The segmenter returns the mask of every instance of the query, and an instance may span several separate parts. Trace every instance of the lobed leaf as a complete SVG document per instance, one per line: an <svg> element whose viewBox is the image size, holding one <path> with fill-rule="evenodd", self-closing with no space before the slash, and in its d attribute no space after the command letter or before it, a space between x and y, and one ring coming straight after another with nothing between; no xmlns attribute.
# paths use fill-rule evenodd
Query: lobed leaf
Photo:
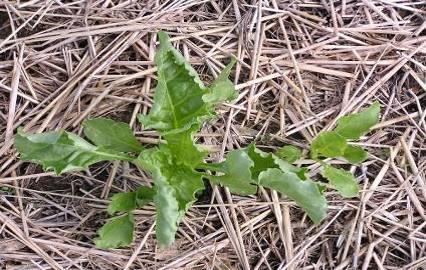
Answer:
<svg viewBox="0 0 426 270"><path fill-rule="evenodd" d="M297 174L287 171L283 171L273 168L260 173L259 178L259 185L275 190L295 201L308 215L314 223L319 223L326 217L327 203L326 199L321 193L317 184L308 179L304 180L300 179Z"/></svg>
<svg viewBox="0 0 426 270"><path fill-rule="evenodd" d="M115 218L111 220L105 224L98 230L99 237L94 240L96 247L106 249L111 248L115 248L128 246L132 243L133 239L134 229L134 216L130 213L119 217Z"/></svg>
<svg viewBox="0 0 426 270"><path fill-rule="evenodd" d="M104 118L96 118L94 119L86 120L83 124L84 128L84 132L85 136L97 146L121 152L135 152L139 153L143 148L140 142L136 138L133 133L128 124L122 122L118 122L110 119Z"/></svg>
<svg viewBox="0 0 426 270"><path fill-rule="evenodd" d="M380 115L380 106L378 102L374 102L371 106L364 110L359 113L353 114L340 118L337 123L337 127L335 128L335 132L347 139L358 139L369 131L371 127L378 123Z"/></svg>
<svg viewBox="0 0 426 270"><path fill-rule="evenodd" d="M42 165L44 170L53 170L56 174L76 170L84 170L93 164L102 161L125 160L132 160L132 158L126 154L113 150L102 147L97 147L89 143L75 134L63 131L34 134L28 134L18 130L15 140L15 146L23 160L31 161Z"/></svg>
<svg viewBox="0 0 426 270"><path fill-rule="evenodd" d="M358 196L359 188L355 178L351 173L347 171L342 169L338 169L326 164L322 173L323 176L328 179L330 183L342 196L346 198L350 198Z"/></svg>

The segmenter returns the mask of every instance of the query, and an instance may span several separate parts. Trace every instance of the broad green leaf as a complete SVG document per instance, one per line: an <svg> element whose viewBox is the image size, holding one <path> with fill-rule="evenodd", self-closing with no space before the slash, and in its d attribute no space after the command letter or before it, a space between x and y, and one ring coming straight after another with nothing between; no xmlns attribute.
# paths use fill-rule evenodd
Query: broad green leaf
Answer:
<svg viewBox="0 0 426 270"><path fill-rule="evenodd" d="M175 159L167 145L163 145L158 149L150 149L142 151L140 155L135 163L151 172L153 177L156 193L154 197L154 203L157 211L156 218L157 221L156 228L157 239L162 246L170 245L174 240L177 229L177 225L182 217L196 199L194 195L205 187L201 177L202 175L191 168L184 165L175 163Z"/></svg>
<svg viewBox="0 0 426 270"><path fill-rule="evenodd" d="M332 157L336 157L343 156L346 146L347 148L347 143L345 138L341 136L337 133L333 131L324 132L319 134L314 140L311 145L311 152L314 159L319 156Z"/></svg>
<svg viewBox="0 0 426 270"><path fill-rule="evenodd" d="M308 179L306 180L301 180L295 173L289 172L284 172L278 169L269 169L259 174L259 185L275 190L295 201L308 215L314 223L320 223L326 216L327 202L325 198L321 193L317 184Z"/></svg>
<svg viewBox="0 0 426 270"><path fill-rule="evenodd" d="M97 147L91 144L74 134L65 131L41 133L37 134L26 134L19 129L15 139L15 146L20 154L22 159L35 162L42 165L44 170L53 170L56 174L76 170L86 170L88 166L101 161L124 160L131 160L133 158L123 153L101 147Z"/></svg>
<svg viewBox="0 0 426 270"><path fill-rule="evenodd" d="M204 151L200 150L194 142L193 135L198 129L199 125L195 125L188 130L178 133L165 135L164 138L167 142L168 149L172 152L172 154L175 159L176 163L183 164L188 166L193 167L203 161L204 158L208 153Z"/></svg>
<svg viewBox="0 0 426 270"><path fill-rule="evenodd" d="M237 93L236 93L234 85L228 78L233 67L237 59L233 58L232 57L231 61L219 75L218 77L212 84L209 88L207 93L202 96L204 102L212 104L234 99L237 97Z"/></svg>
<svg viewBox="0 0 426 270"><path fill-rule="evenodd" d="M366 151L360 147L356 146L348 145L345 150L343 157L351 163L354 164L360 163L366 160L368 155Z"/></svg>
<svg viewBox="0 0 426 270"><path fill-rule="evenodd" d="M347 171L342 169L338 169L326 164L322 173L323 176L328 179L329 183L344 197L349 198L358 196L359 188L355 178L351 173Z"/></svg>
<svg viewBox="0 0 426 270"><path fill-rule="evenodd" d="M254 163L253 162L245 151L241 150L235 150L228 153L226 160L218 165L219 171L223 173L223 175L217 176L209 176L208 178L217 183L224 186L228 187L231 192L242 195L250 195L256 193L257 189L256 183L252 180L251 169Z"/></svg>
<svg viewBox="0 0 426 270"><path fill-rule="evenodd" d="M157 85L154 97L154 103L148 116L140 115L138 120L147 128L152 128L157 130L164 135L178 133L190 129L193 125L197 125L214 116L214 104L227 99L234 97L234 87L224 78L229 75L232 65L229 65L210 88L206 88L201 81L196 72L178 51L172 46L167 35L163 32L159 32L160 47L155 56L158 76L157 81Z"/></svg>
<svg viewBox="0 0 426 270"><path fill-rule="evenodd" d="M95 119L86 120L83 124L84 128L84 133L89 140L93 142L97 146L121 152L140 152L143 148L140 143L133 134L133 133L128 124L122 122L118 122L110 119L104 118L97 118Z"/></svg>
<svg viewBox="0 0 426 270"><path fill-rule="evenodd" d="M374 102L371 106L364 110L359 113L353 114L340 118L337 123L337 127L333 130L339 134L343 137L347 139L358 139L369 131L371 127L378 123L380 115L380 106L378 102Z"/></svg>
<svg viewBox="0 0 426 270"><path fill-rule="evenodd" d="M134 229L134 216L130 213L123 216L115 218L105 224L99 229L98 233L99 237L94 240L96 247L106 249L111 248L115 248L128 246L132 243L133 239Z"/></svg>
<svg viewBox="0 0 426 270"><path fill-rule="evenodd" d="M142 207L152 201L155 194L155 192L153 188L143 186L132 192L123 192L114 194L109 205L107 209L108 213L111 215L117 212L124 212L133 210L139 207Z"/></svg>
<svg viewBox="0 0 426 270"><path fill-rule="evenodd" d="M158 35L160 42L160 46L155 56L155 62L157 65L157 70L158 76L157 81L157 85L154 97L154 103L148 116L140 115L139 119L146 128L151 128L156 129L164 134L181 132L188 129L195 124L200 123L213 115L210 108L206 105L202 98L207 90L199 78L196 71L189 65L181 54L172 46L167 35L163 32L159 32Z"/></svg>
<svg viewBox="0 0 426 270"><path fill-rule="evenodd" d="M302 152L300 149L294 146L290 145L286 145L276 151L276 155L281 158L291 163L293 163L301 158Z"/></svg>

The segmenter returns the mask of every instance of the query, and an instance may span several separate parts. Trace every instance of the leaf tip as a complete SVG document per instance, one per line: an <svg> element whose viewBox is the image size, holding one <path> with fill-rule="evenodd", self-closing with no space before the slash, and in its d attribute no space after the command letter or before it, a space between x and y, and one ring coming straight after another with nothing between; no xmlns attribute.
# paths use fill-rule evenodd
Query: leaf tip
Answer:
<svg viewBox="0 0 426 270"><path fill-rule="evenodd" d="M166 46L170 44L170 41L169 37L167 33L163 31L159 31L158 34L158 38L161 46L167 45Z"/></svg>

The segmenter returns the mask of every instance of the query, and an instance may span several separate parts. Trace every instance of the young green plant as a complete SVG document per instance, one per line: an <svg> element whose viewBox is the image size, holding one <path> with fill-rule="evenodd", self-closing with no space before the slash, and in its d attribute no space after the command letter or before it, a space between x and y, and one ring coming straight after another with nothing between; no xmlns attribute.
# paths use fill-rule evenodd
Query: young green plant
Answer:
<svg viewBox="0 0 426 270"><path fill-rule="evenodd" d="M195 143L193 137L205 122L215 116L215 106L221 102L233 100L237 96L234 86L228 78L235 60L231 61L210 86L205 86L195 71L178 51L173 47L165 33L159 32L160 45L155 57L157 68L157 82L153 105L149 114L139 116L139 120L145 129L154 129L160 134L164 142L159 143L157 147L146 148L135 138L132 131L127 124L104 118L89 119L84 122L84 134L88 141L71 132L61 131L31 134L18 130L15 140L15 145L20 155L21 159L41 164L44 170L51 170L58 174L72 171L88 169L90 165L98 162L119 160L132 163L152 175L153 186L142 186L132 192L118 193L112 196L107 212L113 216L98 232L99 237L94 240L98 248L116 248L130 245L133 241L135 224L133 211L153 201L156 211L156 236L158 243L162 246L170 245L174 241L178 226L185 213L197 199L196 194L205 189L204 179L208 179L215 184L228 187L231 192L245 196L256 194L258 187L270 188L295 201L307 214L314 223L319 224L326 216L327 202L323 192L323 183L310 180L306 167L298 167L292 164L301 158L301 151L293 146L285 146L273 154L262 151L252 144L243 149L232 150L227 153L225 161L218 163L205 162L208 153ZM344 197L355 197L358 193L358 185L355 178L351 173L327 164L322 158L343 157L351 163L360 163L366 159L367 154L362 148L349 144L347 140L356 140L369 131L372 126L378 122L380 109L377 102L360 113L342 117L334 130L321 133L311 144L311 157L321 163L323 167L322 175L329 181L329 187L335 189Z"/></svg>

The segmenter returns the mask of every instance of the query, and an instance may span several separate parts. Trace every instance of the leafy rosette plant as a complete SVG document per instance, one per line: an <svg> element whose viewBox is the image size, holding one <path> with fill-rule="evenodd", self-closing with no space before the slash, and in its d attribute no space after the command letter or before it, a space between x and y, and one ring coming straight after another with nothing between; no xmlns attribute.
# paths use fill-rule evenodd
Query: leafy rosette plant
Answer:
<svg viewBox="0 0 426 270"><path fill-rule="evenodd" d="M104 118L89 119L84 122L84 134L88 141L71 132L62 131L31 134L18 130L15 140L15 145L20 154L21 159L41 164L44 170L53 170L56 174L85 169L96 162L119 160L130 162L151 174L153 179L153 187L142 186L132 192L118 193L112 196L107 212L114 217L98 231L99 236L94 241L99 248L114 248L131 245L134 237L134 210L152 202L156 209L156 236L158 243L162 246L170 245L174 241L179 222L196 199L196 194L205 189L204 178L215 184L226 187L233 193L245 196L256 194L259 186L275 190L296 202L306 213L314 223L320 223L326 216L327 202L323 192L325 183L313 181L309 178L307 168L296 166L292 164L301 158L301 151L293 146L285 146L274 153L267 153L250 144L247 148L228 151L225 161L218 163L204 162L209 153L195 143L193 136L200 128L203 123L215 116L215 106L220 103L234 99L237 95L233 84L228 78L235 60L230 62L209 87L205 86L195 71L179 52L173 47L165 33L159 32L160 45L155 57L158 73L153 105L149 115L140 115L139 119L144 128L157 130L164 142L155 147L146 149L139 142L127 124ZM380 109L378 102L359 113L342 117L334 130L321 133L311 144L311 156L323 166L322 175L329 181L326 186L336 190L344 197L356 197L359 191L355 177L349 172L327 164L325 158L336 158L341 157L354 164L364 161L368 155L362 148L349 144L347 140L356 140L366 133L378 122Z"/></svg>

